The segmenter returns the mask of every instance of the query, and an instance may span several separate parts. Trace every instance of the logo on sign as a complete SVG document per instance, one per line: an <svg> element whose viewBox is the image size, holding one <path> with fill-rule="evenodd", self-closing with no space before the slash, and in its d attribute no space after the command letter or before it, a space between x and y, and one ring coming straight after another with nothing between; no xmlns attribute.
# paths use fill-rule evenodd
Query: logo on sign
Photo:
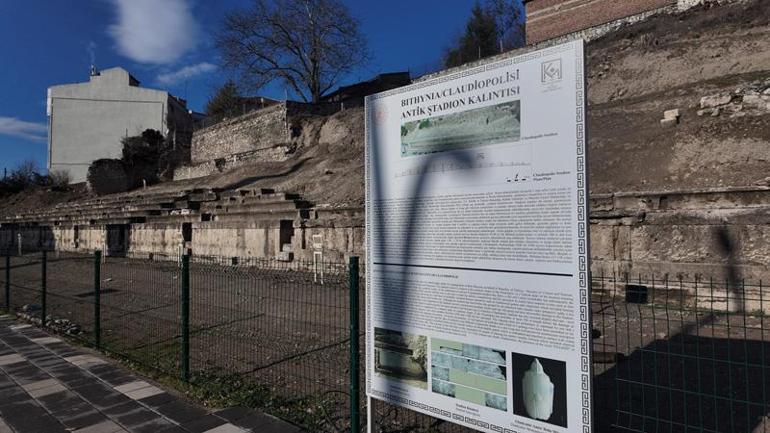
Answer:
<svg viewBox="0 0 770 433"><path fill-rule="evenodd" d="M542 67L541 80L544 83L549 83L562 80L562 63L561 59L551 61L543 62L541 66Z"/></svg>

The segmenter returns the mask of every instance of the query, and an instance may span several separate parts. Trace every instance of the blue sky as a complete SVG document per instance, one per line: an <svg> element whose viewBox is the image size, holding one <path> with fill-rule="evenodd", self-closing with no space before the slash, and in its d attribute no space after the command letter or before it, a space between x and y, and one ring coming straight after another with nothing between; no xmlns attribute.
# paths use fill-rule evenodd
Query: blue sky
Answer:
<svg viewBox="0 0 770 433"><path fill-rule="evenodd" d="M167 90L178 96L187 98L190 108L201 111L211 94L229 75L218 67L218 56L211 37L224 15L231 9L248 5L248 0L0 0L0 170L16 166L21 161L32 158L42 170L46 164L46 88L52 85L86 81L92 60L102 69L123 66L142 82L142 86ZM461 32L475 0L343 0L360 21L372 55L372 60L347 77L342 84L348 84L368 78L381 72L411 70L415 76L439 64L441 54ZM267 96L283 97L283 89L274 86L261 92Z"/></svg>

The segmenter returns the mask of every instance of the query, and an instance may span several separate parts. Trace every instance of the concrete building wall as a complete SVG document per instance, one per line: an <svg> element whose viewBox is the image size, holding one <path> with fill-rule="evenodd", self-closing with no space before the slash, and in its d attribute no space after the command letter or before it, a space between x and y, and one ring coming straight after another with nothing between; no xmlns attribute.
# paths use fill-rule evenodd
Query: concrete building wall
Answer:
<svg viewBox="0 0 770 433"><path fill-rule="evenodd" d="M49 141L48 169L69 171L72 183L86 181L87 170L92 161L102 158L120 158L122 149L121 139L127 136L136 135L149 128L157 130L164 134L169 133L169 114L170 96L164 91L143 88L122 68L114 68L103 71L86 83L54 86L48 89ZM183 129L189 141L191 120L182 103L174 99L173 127Z"/></svg>
<svg viewBox="0 0 770 433"><path fill-rule="evenodd" d="M526 29L527 43L532 44L601 25L663 7L677 4L677 0L535 0L531 0L526 3Z"/></svg>

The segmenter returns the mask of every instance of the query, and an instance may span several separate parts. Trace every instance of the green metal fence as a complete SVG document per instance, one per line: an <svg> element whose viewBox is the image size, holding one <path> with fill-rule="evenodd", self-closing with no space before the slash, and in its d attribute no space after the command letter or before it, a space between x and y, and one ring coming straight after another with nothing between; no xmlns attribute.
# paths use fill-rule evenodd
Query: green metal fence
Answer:
<svg viewBox="0 0 770 433"><path fill-rule="evenodd" d="M8 256L0 260L1 306L41 325L43 304L48 318L44 326L173 378L189 382L201 398L217 403L230 402L260 406L316 432L362 431L366 411L362 404L363 375L354 360L361 357L364 289L363 275L354 259L347 263L280 262L276 260L146 254L122 257L50 251ZM637 276L598 273L593 279L595 431L672 432L762 432L770 430L767 414L770 409L770 333L766 322L769 302L762 282L724 281L701 277ZM470 430L377 401L373 406L375 432L465 432Z"/></svg>
<svg viewBox="0 0 770 433"><path fill-rule="evenodd" d="M357 296L350 296L351 290L363 290L353 260L349 263L282 262L271 259L133 254L129 257L104 256L100 253L26 252L22 255L2 257L2 287L8 287L8 295L3 291L2 305L23 318L39 324L41 317L48 317L46 324L53 331L69 335L89 345L124 358L143 367L189 383L205 398L217 402L262 405L315 431L346 431L357 419L359 404L349 404L358 399L358 387L352 390L350 384L355 369L351 369L352 354L361 352L355 347L351 353L351 331L363 336L351 319L351 310L358 318ZM306 413L297 417L292 411Z"/></svg>
<svg viewBox="0 0 770 433"><path fill-rule="evenodd" d="M594 278L594 327L598 330L594 346L597 422L603 431L668 432L762 432L770 430L768 420L770 381L770 338L767 320L770 299L762 282L729 281L697 276L692 278L663 276L599 275Z"/></svg>

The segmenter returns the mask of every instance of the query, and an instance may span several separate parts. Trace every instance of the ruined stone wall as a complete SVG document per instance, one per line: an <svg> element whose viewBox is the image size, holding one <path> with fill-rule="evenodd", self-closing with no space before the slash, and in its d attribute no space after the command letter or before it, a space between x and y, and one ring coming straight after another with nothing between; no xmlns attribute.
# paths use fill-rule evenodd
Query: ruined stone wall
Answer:
<svg viewBox="0 0 770 433"><path fill-rule="evenodd" d="M190 242L183 242L182 223L159 223L127 224L124 253L128 255L141 255L152 254L176 257L183 248L191 250L194 255L249 258L276 258L282 250L279 220L250 220L245 218L240 221L217 222L216 221L191 222L192 237ZM344 211L314 211L312 220L297 219L293 222L290 251L295 260L312 261L314 252L313 235L320 235L325 261L342 262L349 255L363 255L364 235L363 208ZM18 252L18 242L20 233L24 252L37 251L41 249L76 252L109 251L108 244L107 225L78 225L77 244L74 225L39 225L23 226L7 225L0 228L0 252Z"/></svg>
<svg viewBox="0 0 770 433"><path fill-rule="evenodd" d="M174 170L174 180L181 180L197 178L228 171L247 164L257 161L282 161L288 159L292 147L285 145L278 145L270 148L233 154L212 160L194 164L181 166Z"/></svg>
<svg viewBox="0 0 770 433"><path fill-rule="evenodd" d="M591 241L592 271L596 274L665 275L694 281L696 277L723 279L727 277L727 263L731 261L739 268L741 278L751 281L767 280L770 275L770 213L770 187L730 188L695 191L605 194L593 196L591 200ZM735 250L729 255L723 249L718 238L720 230L726 230Z"/></svg>
<svg viewBox="0 0 770 433"><path fill-rule="evenodd" d="M194 132L192 139L190 163L176 168L174 174L174 181L201 177L229 170L251 162L267 162L284 161L290 157L292 150L290 142L301 135L301 120L307 116L326 116L341 110L341 103L328 103L312 104L287 101L269 107L253 111Z"/></svg>
<svg viewBox="0 0 770 433"><path fill-rule="evenodd" d="M323 251L323 261L338 262L343 262L347 256L356 255L363 258L365 254L365 246L364 208L353 208L349 209L321 210L314 211L314 217L299 224L295 224L295 234L292 240L294 256L301 260L313 260L314 251ZM321 249L316 249L314 242L314 235L318 235L315 239L320 239Z"/></svg>
<svg viewBox="0 0 770 433"><path fill-rule="evenodd" d="M180 254L182 243L181 224L155 224L132 224L129 226L127 252L129 255L134 254L147 254L149 253L166 255L174 257Z"/></svg>
<svg viewBox="0 0 770 433"><path fill-rule="evenodd" d="M107 244L107 234L105 225L94 225L92 226L82 226L79 230L79 243L78 251L85 251L104 250Z"/></svg>
<svg viewBox="0 0 770 433"><path fill-rule="evenodd" d="M20 240L22 251L54 250L59 251L91 251L104 248L106 244L106 225L83 225L79 226L78 242L76 247L74 225L3 225L0 229L0 251L18 253Z"/></svg>
<svg viewBox="0 0 770 433"><path fill-rule="evenodd" d="M252 151L265 150L267 159L276 144L286 143L289 138L286 117L286 105L278 104L273 106L251 112L197 131L193 135L191 149L191 162L195 164L229 156L233 154Z"/></svg>
<svg viewBox="0 0 770 433"><path fill-rule="evenodd" d="M75 241L75 231L74 226L53 226L53 232L56 251L77 251L78 247Z"/></svg>
<svg viewBox="0 0 770 433"><path fill-rule="evenodd" d="M201 222L193 225L192 245L193 255L251 258L274 258L280 249L278 245L279 237L278 221L243 221L241 222Z"/></svg>

